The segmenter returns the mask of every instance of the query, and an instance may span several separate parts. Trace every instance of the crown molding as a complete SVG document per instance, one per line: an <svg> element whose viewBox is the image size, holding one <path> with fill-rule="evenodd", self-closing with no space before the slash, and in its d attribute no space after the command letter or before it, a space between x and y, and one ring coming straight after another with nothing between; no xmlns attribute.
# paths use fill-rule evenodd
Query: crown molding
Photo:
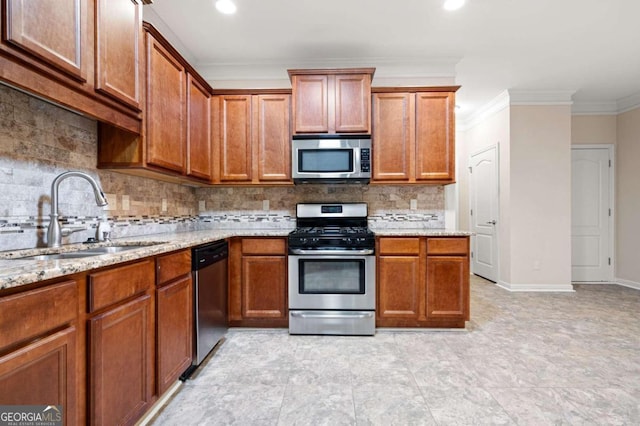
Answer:
<svg viewBox="0 0 640 426"><path fill-rule="evenodd" d="M510 105L520 106L521 105L547 105L551 106L558 105L569 105L573 104L572 97L575 93L575 90L521 90L509 89L508 92L510 101Z"/></svg>
<svg viewBox="0 0 640 426"><path fill-rule="evenodd" d="M617 100L617 113L619 114L627 112L640 107L640 92Z"/></svg>
<svg viewBox="0 0 640 426"><path fill-rule="evenodd" d="M618 111L618 107L617 102L613 101L607 102L582 102L576 101L572 106L572 115L617 115Z"/></svg>
<svg viewBox="0 0 640 426"><path fill-rule="evenodd" d="M470 115L469 117L463 120L457 120L456 130L465 131L471 129L485 120L489 117L508 107L510 103L509 92L505 90L493 99Z"/></svg>

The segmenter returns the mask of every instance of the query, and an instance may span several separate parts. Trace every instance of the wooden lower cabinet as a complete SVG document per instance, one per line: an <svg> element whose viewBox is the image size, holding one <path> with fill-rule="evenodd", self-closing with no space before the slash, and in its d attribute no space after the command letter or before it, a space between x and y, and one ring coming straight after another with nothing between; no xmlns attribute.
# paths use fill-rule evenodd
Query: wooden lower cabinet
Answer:
<svg viewBox="0 0 640 426"><path fill-rule="evenodd" d="M78 363L76 355L76 327L68 327L50 336L37 340L26 346L4 356L0 357L0 405L59 405L63 407L62 413L63 424L68 425L78 424L77 417L77 397L76 374Z"/></svg>
<svg viewBox="0 0 640 426"><path fill-rule="evenodd" d="M83 408L80 398L84 393L84 386L81 378L83 361L78 343L80 339L78 331L78 282L74 279L67 278L38 288L7 295L0 296L0 405L62 405L63 424L78 424L83 422Z"/></svg>
<svg viewBox="0 0 640 426"><path fill-rule="evenodd" d="M90 353L89 357L90 409L90 423L94 425L127 424L134 424L151 405L153 396L153 308L151 296L145 294L123 305L107 311L89 320Z"/></svg>
<svg viewBox="0 0 640 426"><path fill-rule="evenodd" d="M173 385L184 371L191 365L193 352L194 314L193 287L191 273L191 250L183 250L174 253L158 257L156 263L157 288L156 293L157 365L157 381L158 395L162 394Z"/></svg>
<svg viewBox="0 0 640 426"><path fill-rule="evenodd" d="M469 270L468 237L422 237L418 238L380 237L378 241L377 278L377 286L378 292L376 325L380 327L453 327L462 328L469 317Z"/></svg>
<svg viewBox="0 0 640 426"><path fill-rule="evenodd" d="M281 327L288 327L286 238L244 238L232 240L230 247L229 320L230 326Z"/></svg>

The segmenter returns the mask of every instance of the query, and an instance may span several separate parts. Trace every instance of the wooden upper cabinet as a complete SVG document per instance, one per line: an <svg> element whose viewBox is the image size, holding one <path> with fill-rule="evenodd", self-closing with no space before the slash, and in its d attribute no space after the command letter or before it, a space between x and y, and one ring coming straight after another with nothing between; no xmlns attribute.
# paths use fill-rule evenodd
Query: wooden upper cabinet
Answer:
<svg viewBox="0 0 640 426"><path fill-rule="evenodd" d="M182 173L185 169L185 149L186 127L185 123L186 89L186 71L182 63L151 34L147 32L147 97L146 128L147 164Z"/></svg>
<svg viewBox="0 0 640 426"><path fill-rule="evenodd" d="M459 87L430 87L408 88L375 88L373 96L373 122L372 145L374 159L372 164L374 182L399 183L430 183L445 184L455 182L455 127L454 118L455 92Z"/></svg>
<svg viewBox="0 0 640 426"><path fill-rule="evenodd" d="M254 109L254 127L255 131L254 144L257 148L254 152L254 169L257 165L257 179L262 182L285 181L291 181L291 164L290 143L291 139L290 122L290 111L291 95L258 95L253 97Z"/></svg>
<svg viewBox="0 0 640 426"><path fill-rule="evenodd" d="M251 163L252 146L251 148L251 95L231 95L219 97L220 129L219 141L220 169L220 182L226 182L251 181L252 176Z"/></svg>
<svg viewBox="0 0 640 426"><path fill-rule="evenodd" d="M409 93L375 93L373 97L373 176L373 180L408 181L413 174L411 164L414 142L415 114L413 114L415 97Z"/></svg>
<svg viewBox="0 0 640 426"><path fill-rule="evenodd" d="M371 133L371 82L375 68L362 68L360 69L334 69L288 70L292 82L293 100L293 130L294 134L305 133L356 133L367 134Z"/></svg>
<svg viewBox="0 0 640 426"><path fill-rule="evenodd" d="M85 81L87 77L86 60L83 56L83 50L89 47L88 28L88 22L91 17L88 0L58 0L54 1L8 0L4 3L6 8L5 23L6 41L11 44L29 53L47 65L56 69L77 80Z"/></svg>
<svg viewBox="0 0 640 426"><path fill-rule="evenodd" d="M95 57L96 70L95 89L105 94L136 109L140 109L140 81L139 74L140 52L140 40L142 24L142 6L138 0L96 0Z"/></svg>
<svg viewBox="0 0 640 426"><path fill-rule="evenodd" d="M415 153L416 163L416 180L448 181L455 182L455 135L454 114L455 102L453 92L436 92L434 93L416 93L416 149Z"/></svg>
<svg viewBox="0 0 640 426"><path fill-rule="evenodd" d="M292 77L292 84L294 88L294 133L329 133L328 108L328 83L329 77L326 75L296 75Z"/></svg>
<svg viewBox="0 0 640 426"><path fill-rule="evenodd" d="M214 171L214 181L226 184L257 184L262 183L278 185L291 183L290 157L291 129L290 115L291 105L291 95L287 93L277 93L273 90L264 90L268 93L253 93L243 90L238 90L231 93L212 96L212 114L214 165L219 165L218 170Z"/></svg>
<svg viewBox="0 0 640 426"><path fill-rule="evenodd" d="M188 119L187 128L187 176L198 178L208 181L212 180L211 139L211 122L210 118L211 112L210 99L211 97L208 91L189 74L188 77L187 100L187 115Z"/></svg>
<svg viewBox="0 0 640 426"><path fill-rule="evenodd" d="M335 75L335 133L371 133L371 75L366 74Z"/></svg>

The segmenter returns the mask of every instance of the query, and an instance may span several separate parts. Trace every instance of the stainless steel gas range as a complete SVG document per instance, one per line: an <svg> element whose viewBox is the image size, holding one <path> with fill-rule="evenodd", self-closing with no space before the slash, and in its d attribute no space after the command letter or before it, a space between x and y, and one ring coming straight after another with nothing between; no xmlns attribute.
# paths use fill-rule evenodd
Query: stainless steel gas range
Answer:
<svg viewBox="0 0 640 426"><path fill-rule="evenodd" d="M367 203L327 203L323 204L297 204L296 229L290 233L288 238L289 254L289 334L371 335L375 334L375 246L374 233L367 228Z"/></svg>

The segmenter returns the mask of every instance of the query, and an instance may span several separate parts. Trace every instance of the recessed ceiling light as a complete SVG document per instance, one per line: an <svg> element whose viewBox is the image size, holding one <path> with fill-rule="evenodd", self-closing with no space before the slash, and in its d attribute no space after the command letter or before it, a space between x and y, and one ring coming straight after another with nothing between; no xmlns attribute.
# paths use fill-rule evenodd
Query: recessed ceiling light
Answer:
<svg viewBox="0 0 640 426"><path fill-rule="evenodd" d="M465 4L465 0L445 0L444 6L443 6L445 10L456 10L460 8Z"/></svg>
<svg viewBox="0 0 640 426"><path fill-rule="evenodd" d="M237 8L235 4L230 0L217 0L215 4L217 10L222 13L225 14L233 14L236 12Z"/></svg>

